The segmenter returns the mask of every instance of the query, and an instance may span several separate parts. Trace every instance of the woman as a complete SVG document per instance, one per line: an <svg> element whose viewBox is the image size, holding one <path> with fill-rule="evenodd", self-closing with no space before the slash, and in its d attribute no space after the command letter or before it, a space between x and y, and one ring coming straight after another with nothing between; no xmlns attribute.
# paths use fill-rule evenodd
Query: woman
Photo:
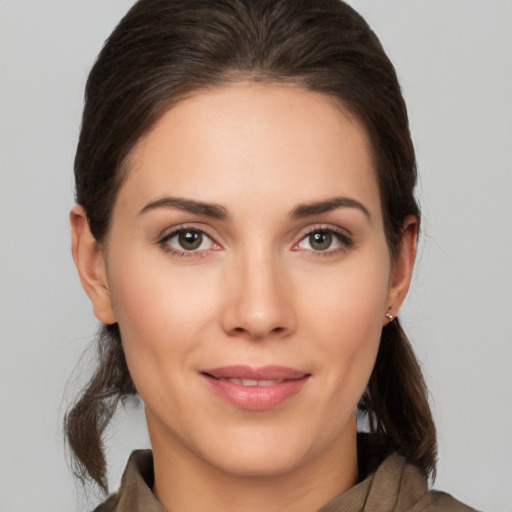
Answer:
<svg viewBox="0 0 512 512"><path fill-rule="evenodd" d="M372 31L352 9L338 0L213 0L140 0L120 23L102 50L88 80L82 128L75 163L77 205L71 212L74 257L80 277L103 329L99 340L100 364L90 383L66 419L67 438L76 456L78 476L90 478L107 490L101 436L119 401L138 392L144 403L152 452L133 452L120 490L97 510L375 510L471 510L444 493L428 491L427 477L435 473L436 438L421 371L396 317L407 292L414 262L420 215L413 193L417 174L404 101L393 68ZM371 435L357 435L356 408L367 417Z"/></svg>

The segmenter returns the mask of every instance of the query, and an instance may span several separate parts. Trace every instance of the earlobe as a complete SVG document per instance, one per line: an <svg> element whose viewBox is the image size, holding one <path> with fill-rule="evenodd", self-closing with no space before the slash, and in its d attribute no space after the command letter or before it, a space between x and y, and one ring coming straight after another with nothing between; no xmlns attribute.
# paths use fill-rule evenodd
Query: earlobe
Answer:
<svg viewBox="0 0 512 512"><path fill-rule="evenodd" d="M75 205L70 213L70 219L72 239L72 255L79 274L82 285L92 303L93 311L97 319L104 324L112 324L116 322L115 315L112 306L106 271L105 262L103 252L101 247L91 234L87 217L83 208L79 205Z"/></svg>
<svg viewBox="0 0 512 512"><path fill-rule="evenodd" d="M408 216L403 223L402 237L398 253L392 267L386 312L385 313L386 318L391 321L396 317L409 289L416 255L416 248L418 232L418 220L413 216Z"/></svg>

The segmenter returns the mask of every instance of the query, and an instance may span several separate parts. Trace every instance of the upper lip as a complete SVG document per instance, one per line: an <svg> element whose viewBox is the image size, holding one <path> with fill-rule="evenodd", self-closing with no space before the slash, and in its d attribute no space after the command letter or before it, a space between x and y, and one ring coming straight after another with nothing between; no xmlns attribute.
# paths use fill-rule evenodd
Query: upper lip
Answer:
<svg viewBox="0 0 512 512"><path fill-rule="evenodd" d="M265 380L287 380L304 378L310 374L301 370L283 366L272 365L260 367L253 367L245 365L234 365L202 370L201 373L211 376L217 379L230 379Z"/></svg>

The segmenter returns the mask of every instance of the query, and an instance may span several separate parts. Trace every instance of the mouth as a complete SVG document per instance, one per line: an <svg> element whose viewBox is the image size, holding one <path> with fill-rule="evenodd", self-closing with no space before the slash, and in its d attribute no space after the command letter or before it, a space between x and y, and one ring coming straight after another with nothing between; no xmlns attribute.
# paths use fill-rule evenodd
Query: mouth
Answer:
<svg viewBox="0 0 512 512"><path fill-rule="evenodd" d="M208 383L211 389L227 403L238 408L255 411L269 410L282 404L301 392L312 375L303 371L281 366L269 366L257 368L241 365L204 370L200 373Z"/></svg>
<svg viewBox="0 0 512 512"><path fill-rule="evenodd" d="M211 375L205 374L217 380L229 382L239 385L246 386L271 386L281 384L285 380L259 380L247 379L229 378L225 378L217 379Z"/></svg>

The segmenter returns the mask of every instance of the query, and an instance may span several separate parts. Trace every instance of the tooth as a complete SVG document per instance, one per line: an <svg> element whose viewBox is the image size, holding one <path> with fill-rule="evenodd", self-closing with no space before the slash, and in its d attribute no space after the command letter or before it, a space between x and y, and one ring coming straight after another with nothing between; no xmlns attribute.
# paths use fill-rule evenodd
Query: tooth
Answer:
<svg viewBox="0 0 512 512"><path fill-rule="evenodd" d="M242 379L241 384L245 386L256 386L259 384L257 380L247 379Z"/></svg>
<svg viewBox="0 0 512 512"><path fill-rule="evenodd" d="M270 386L279 384L283 382L283 380L260 380L250 379L228 378L220 378L219 380L230 382L236 384L250 387L255 386Z"/></svg>
<svg viewBox="0 0 512 512"><path fill-rule="evenodd" d="M258 380L258 385L263 386L269 386L274 385L278 383L278 381L272 380L260 380L259 382Z"/></svg>

